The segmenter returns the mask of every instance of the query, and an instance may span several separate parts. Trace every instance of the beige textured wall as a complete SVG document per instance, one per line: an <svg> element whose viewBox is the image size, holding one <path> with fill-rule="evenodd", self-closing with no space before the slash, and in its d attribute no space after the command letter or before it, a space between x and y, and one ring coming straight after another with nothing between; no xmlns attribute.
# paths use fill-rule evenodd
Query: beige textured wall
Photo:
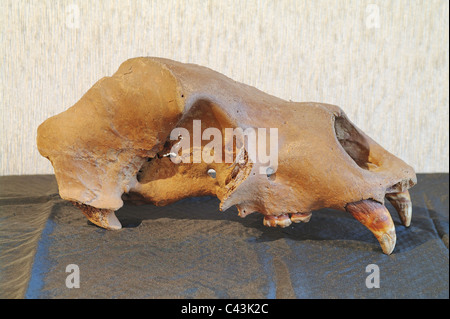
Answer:
<svg viewBox="0 0 450 319"><path fill-rule="evenodd" d="M105 1L34 1L0 0L0 82L0 121L1 150L0 175L52 173L51 164L36 151L35 140L37 126L48 117L58 113L71 106L102 76L111 75L125 59L138 56L157 56L204 65L276 96L297 101L317 101L340 105L352 121L387 149L415 167L417 172L449 172L449 49L449 4L448 0L436 1L333 1L133 1L129 0Z"/></svg>

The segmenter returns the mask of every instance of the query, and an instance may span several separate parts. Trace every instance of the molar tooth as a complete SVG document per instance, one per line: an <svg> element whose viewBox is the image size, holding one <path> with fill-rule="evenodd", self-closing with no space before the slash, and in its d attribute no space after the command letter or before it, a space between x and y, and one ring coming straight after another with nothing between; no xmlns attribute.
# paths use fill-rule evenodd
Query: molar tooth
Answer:
<svg viewBox="0 0 450 319"><path fill-rule="evenodd" d="M276 222L276 217L274 216L264 216L263 222L264 226L271 227L276 227L277 223Z"/></svg>
<svg viewBox="0 0 450 319"><path fill-rule="evenodd" d="M394 224L387 208L383 205L373 200L363 200L361 201L347 204L346 209L349 213L370 230L375 236L379 242L384 253L388 255L392 253L396 243L396 236Z"/></svg>
<svg viewBox="0 0 450 319"><path fill-rule="evenodd" d="M295 223L305 222L306 224L311 218L312 214L310 213L292 213L290 216L291 221Z"/></svg>
<svg viewBox="0 0 450 319"><path fill-rule="evenodd" d="M412 214L412 204L409 192L407 189L406 191L402 192L386 194L385 196L394 207L398 213L402 222L404 226L409 227L411 222Z"/></svg>
<svg viewBox="0 0 450 319"><path fill-rule="evenodd" d="M263 224L266 226L270 227L274 227L278 226L283 227L281 228L287 227L292 224L291 220L287 214L283 214L283 215L276 216L270 215L264 216Z"/></svg>

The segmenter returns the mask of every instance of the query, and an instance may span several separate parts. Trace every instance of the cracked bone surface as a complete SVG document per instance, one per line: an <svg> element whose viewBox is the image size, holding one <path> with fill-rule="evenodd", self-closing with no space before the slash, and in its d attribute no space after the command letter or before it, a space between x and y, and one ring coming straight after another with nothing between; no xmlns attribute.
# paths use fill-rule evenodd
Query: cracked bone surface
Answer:
<svg viewBox="0 0 450 319"><path fill-rule="evenodd" d="M231 79L206 67L158 58L134 58L124 62L115 74L101 79L71 108L46 120L38 127L37 142L39 152L52 162L61 198L74 202L92 223L107 229L120 229L121 225L113 213L123 205L124 200L165 205L187 197L211 195L219 198L221 211L235 205L242 217L254 212L262 213L264 225L286 227L294 223L310 221L311 212L324 208L347 211L371 231L379 241L385 254L391 253L395 244L395 230L389 213L383 204L386 197L398 211L404 225L408 226L411 219L411 203L407 190L417 182L414 169L384 149L353 124L338 106L311 102L288 102ZM277 128L277 168L269 167L249 155L245 144L224 139L227 129ZM212 161L193 161L195 150L205 150L215 135L203 134L200 144L190 143L188 154L189 161L174 164L172 146L183 141L171 139L171 133L174 128L186 130L192 136L195 130L212 133L219 132L223 157ZM231 152L234 162L226 162L222 158ZM195 127L194 120L200 120L199 126Z"/></svg>

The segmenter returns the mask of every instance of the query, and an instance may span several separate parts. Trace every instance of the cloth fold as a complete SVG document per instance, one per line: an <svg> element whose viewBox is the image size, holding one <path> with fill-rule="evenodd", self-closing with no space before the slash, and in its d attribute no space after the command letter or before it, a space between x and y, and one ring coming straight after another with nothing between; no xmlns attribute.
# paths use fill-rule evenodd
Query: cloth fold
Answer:
<svg viewBox="0 0 450 319"><path fill-rule="evenodd" d="M0 298L344 298L449 298L449 258L448 248L449 190L449 174L418 174L418 184L410 190L413 206L412 227L404 227L393 207L386 202L395 224L397 235L397 244L392 255L384 255L375 237L347 213L326 209L314 212L309 223L294 224L284 229L263 227L261 215L256 213L240 219L234 207L224 212L219 211L219 200L210 197L186 199L165 207L126 205L115 213L124 227L118 231L107 231L90 224L77 208L59 197L54 175L12 176L0 176ZM67 288L66 279L73 274L67 270L69 265L76 265L79 270L80 288ZM366 284L372 274L369 265L375 265L379 271L379 288L368 288Z"/></svg>

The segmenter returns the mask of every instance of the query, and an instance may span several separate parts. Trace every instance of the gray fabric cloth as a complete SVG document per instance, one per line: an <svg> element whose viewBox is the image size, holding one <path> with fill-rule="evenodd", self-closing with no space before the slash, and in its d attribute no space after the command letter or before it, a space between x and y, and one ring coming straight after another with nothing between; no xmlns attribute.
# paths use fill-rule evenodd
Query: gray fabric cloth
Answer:
<svg viewBox="0 0 450 319"><path fill-rule="evenodd" d="M116 213L124 228L118 231L107 231L90 224L77 208L59 197L54 175L0 177L0 297L5 298L267 298L449 298L449 266L448 238L449 230L449 174L419 174L417 185L410 190L414 208L411 228L406 228L401 225L398 215L390 204L386 204L394 220L397 233L397 244L392 256L384 255L375 237L347 213L326 209L314 212L309 223L294 224L286 228L267 228L262 225L262 215L255 213L243 219L238 217L235 207L220 213L218 200L210 197L186 199L165 207L126 205ZM380 288L368 289L365 280L372 274L365 269L370 263L379 267ZM72 264L79 266L80 288L66 288L66 278L74 273L66 272L66 267Z"/></svg>

